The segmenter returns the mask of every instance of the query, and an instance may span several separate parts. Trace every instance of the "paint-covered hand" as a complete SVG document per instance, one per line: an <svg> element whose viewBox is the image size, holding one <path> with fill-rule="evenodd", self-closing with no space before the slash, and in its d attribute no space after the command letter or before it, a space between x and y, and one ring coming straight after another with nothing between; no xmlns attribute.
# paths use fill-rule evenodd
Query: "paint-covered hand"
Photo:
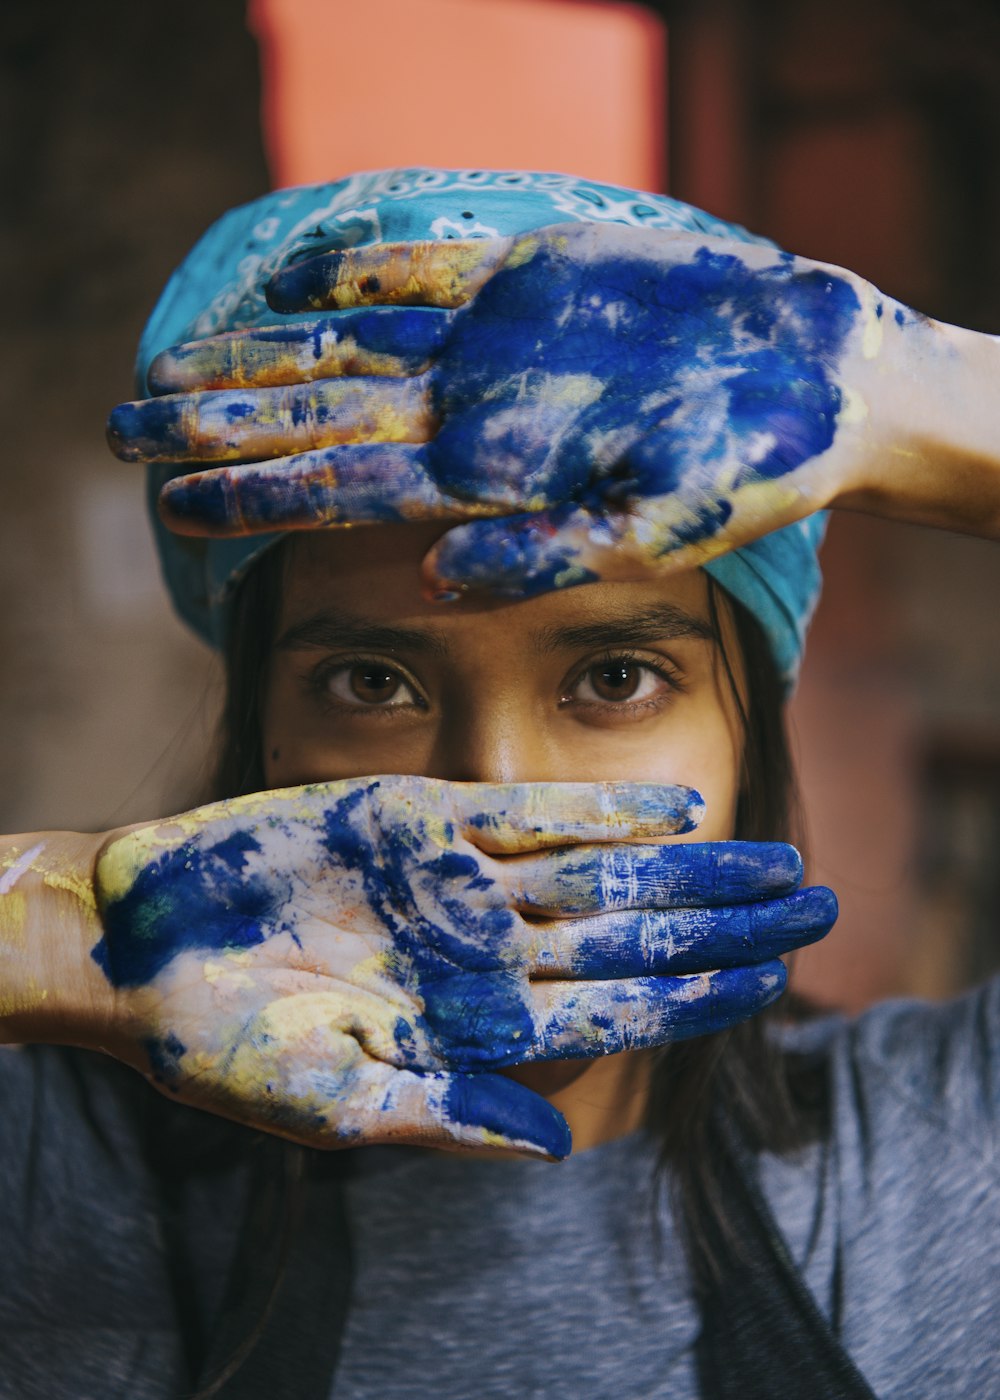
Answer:
<svg viewBox="0 0 1000 1400"><path fill-rule="evenodd" d="M448 783L415 777L378 777L265 793L210 806L113 840L97 860L95 886L103 933L91 956L113 989L115 1034L132 1048L112 1047L180 1100L320 1147L389 1141L512 1148L558 1157L569 1150L566 1124L548 1102L496 1071L535 1060L596 1056L713 1031L754 1014L779 994L785 981L778 954L823 935L837 912L829 891L800 890L801 865L792 847L769 844L648 844L697 825L702 805L691 789L608 784L498 786Z"/></svg>
<svg viewBox="0 0 1000 1400"><path fill-rule="evenodd" d="M114 450L131 459L244 463L177 478L165 487L160 506L169 526L186 533L225 535L366 521L487 517L448 531L427 561L427 588L440 596L469 585L518 596L599 578L625 578L693 565L824 506L856 485L885 443L865 413L882 342L896 344L915 318L855 275L758 245L615 225L567 224L511 238L376 246L315 257L279 272L267 294L276 311L328 313L306 325L238 332L167 351L151 366L150 383L163 397L115 409L109 428Z"/></svg>

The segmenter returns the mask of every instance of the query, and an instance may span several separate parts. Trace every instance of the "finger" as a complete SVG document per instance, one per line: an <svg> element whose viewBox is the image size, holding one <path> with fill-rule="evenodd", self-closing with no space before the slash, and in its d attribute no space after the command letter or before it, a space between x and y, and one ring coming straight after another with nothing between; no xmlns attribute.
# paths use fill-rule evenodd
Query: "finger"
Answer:
<svg viewBox="0 0 1000 1400"><path fill-rule="evenodd" d="M321 1114L334 1145L403 1143L425 1147L511 1150L551 1159L565 1158L571 1150L571 1135L563 1115L538 1094L498 1074L417 1073L399 1070L368 1059L346 1102L340 1094Z"/></svg>
<svg viewBox="0 0 1000 1400"><path fill-rule="evenodd" d="M616 505L612 498L596 499L594 505L564 504L533 513L501 516L471 521L447 531L431 548L422 563L424 593L432 600L447 602L474 591L517 600L597 581L635 581L690 569L825 506L829 500L800 475L793 489L761 495L752 481L733 491L705 487Z"/></svg>
<svg viewBox="0 0 1000 1400"><path fill-rule="evenodd" d="M510 855L552 847L572 847L584 842L649 841L694 830L704 815L704 801L695 790L682 786L632 783L531 783L523 784L453 784L456 818L466 839L486 853ZM534 889L527 867L523 876L525 889ZM552 875L543 877L542 889L550 887Z"/></svg>
<svg viewBox="0 0 1000 1400"><path fill-rule="evenodd" d="M278 529L287 530L353 524L454 519L469 515L469 506L443 495L427 468L423 445L373 443L329 448L253 465L219 468L175 478L164 485L158 502L162 520L174 532L196 536L231 537Z"/></svg>
<svg viewBox="0 0 1000 1400"><path fill-rule="evenodd" d="M514 238L488 238L480 239L456 239L387 244L322 254L294 264L276 273L265 291L270 308L283 313L319 309L342 309L376 304L419 305L454 308L468 301L501 265L515 244Z"/></svg>
<svg viewBox="0 0 1000 1400"><path fill-rule="evenodd" d="M511 515L469 522L446 532L425 557L422 569L427 597L447 602L473 591L520 599L596 581L633 581L697 566L756 533L749 524L738 541L725 526L731 507L722 499L693 508L678 497L666 496L655 502L644 502L641 512L628 513L608 502L597 506L563 505L530 514Z"/></svg>
<svg viewBox="0 0 1000 1400"><path fill-rule="evenodd" d="M443 1096L445 1134L439 1139L440 1146L460 1146L514 1150L557 1160L568 1157L572 1146L570 1130L562 1114L538 1094L501 1075L443 1075L438 1076L446 1085Z"/></svg>
<svg viewBox="0 0 1000 1400"><path fill-rule="evenodd" d="M654 911L622 911L576 920L558 920L526 925L525 939L530 949L525 962L531 976L609 978L691 973L764 962L823 938L837 920L837 901L831 890L818 886L765 902L733 906Z"/></svg>
<svg viewBox="0 0 1000 1400"><path fill-rule="evenodd" d="M571 983L538 981L530 984L535 1004L536 1042L532 1057L542 1060L557 1058L589 1058L628 1050L649 1048L696 1036L717 1032L759 1013L779 996L787 981L786 967L778 960L758 965L706 972L690 976L626 979L621 981Z"/></svg>
<svg viewBox="0 0 1000 1400"><path fill-rule="evenodd" d="M313 1147L328 1148L396 1143L428 1147L511 1150L551 1159L567 1157L572 1147L568 1126L560 1113L536 1093L502 1076L406 1071L367 1056L354 1038L325 1025L312 1025L296 1046L241 1043L233 1049L216 1072L169 1081L154 1073L152 1077L185 1102Z"/></svg>
<svg viewBox="0 0 1000 1400"><path fill-rule="evenodd" d="M566 917L630 910L733 905L789 893L797 887L802 877L802 861L794 847L783 843L752 843L735 841L692 844L650 845L615 844L566 847L499 866L508 893L522 913Z"/></svg>
<svg viewBox="0 0 1000 1400"><path fill-rule="evenodd" d="M602 579L635 579L643 576L643 568L635 563L629 550L623 546L631 526L622 516L596 513L583 506L565 505L531 514L510 515L467 523L448 531L430 550L422 563L426 595L438 601L450 601L470 591L482 591L499 597L525 598Z"/></svg>
<svg viewBox="0 0 1000 1400"><path fill-rule="evenodd" d="M358 378L252 390L216 390L200 393L171 395L117 405L108 419L107 436L112 451L124 461L214 462L257 461L339 444L379 441L420 443L428 440L436 430L423 379L377 380Z"/></svg>
<svg viewBox="0 0 1000 1400"><path fill-rule="evenodd" d="M156 395L178 391L274 386L341 376L408 376L423 372L441 347L450 318L433 310L378 307L291 325L246 329L172 347L155 356L146 375L150 392Z"/></svg>

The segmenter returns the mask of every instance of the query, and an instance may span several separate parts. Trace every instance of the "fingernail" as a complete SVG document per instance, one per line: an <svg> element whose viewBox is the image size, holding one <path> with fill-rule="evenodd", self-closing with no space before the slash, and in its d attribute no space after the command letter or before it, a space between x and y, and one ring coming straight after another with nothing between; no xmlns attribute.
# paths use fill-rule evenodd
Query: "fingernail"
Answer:
<svg viewBox="0 0 1000 1400"><path fill-rule="evenodd" d="M266 302L274 310L281 312L293 312L322 308L325 304L325 295L336 280L336 271L343 256L339 253L331 253L310 258L280 270L273 276L265 289Z"/></svg>
<svg viewBox="0 0 1000 1400"><path fill-rule="evenodd" d="M145 400L119 404L111 412L107 421L106 434L109 447L120 460L133 461L169 456L171 450L181 453L186 445L179 431L180 417L174 404L163 400Z"/></svg>

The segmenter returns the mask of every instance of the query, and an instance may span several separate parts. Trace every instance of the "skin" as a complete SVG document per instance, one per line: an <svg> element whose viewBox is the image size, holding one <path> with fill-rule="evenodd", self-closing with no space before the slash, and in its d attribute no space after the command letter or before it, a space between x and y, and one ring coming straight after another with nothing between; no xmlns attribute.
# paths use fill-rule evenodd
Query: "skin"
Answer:
<svg viewBox="0 0 1000 1400"><path fill-rule="evenodd" d="M793 849L779 844L671 847L656 841L690 829L704 809L691 789L647 784L484 784L393 774L290 787L210 805L165 821L90 838L57 833L0 841L0 953L4 971L0 1039L75 1044L116 1054L173 1099L321 1148L384 1142L566 1155L572 1139L559 1109L500 1071L562 1057L599 1057L717 1030L757 1012L780 992L785 976L776 954L822 935L836 914L828 890L800 891L801 865Z"/></svg>
<svg viewBox="0 0 1000 1400"><path fill-rule="evenodd" d="M420 562L439 531L425 527L379 527L336 535L298 536L288 550L277 645L272 653L264 718L266 783L270 786L389 770L463 782L499 783L624 780L697 782L706 802L706 816L697 833L669 838L679 842L731 839L741 778L742 735L734 697L724 676L710 628L707 580L698 570L643 584L601 583L520 603L469 600L447 611L419 598ZM567 1118L577 1150L630 1131L642 1117L649 1072L649 1052L637 1051L591 1061L527 1067L515 1072L520 1081L546 1096ZM391 627L413 633L410 646L344 646L332 615L349 614L371 632ZM666 605L675 615L649 628L640 645L630 643L629 625ZM628 663L614 675L635 698L617 702L600 669L615 655ZM729 655L738 655L727 610L721 609ZM577 636L555 635L575 627ZM584 642L581 627L595 633Z"/></svg>
<svg viewBox="0 0 1000 1400"><path fill-rule="evenodd" d="M313 308L312 328L244 331L166 353L150 373L155 400L125 406L112 417L111 441L128 460L229 463L172 484L162 502L167 520L191 534L239 535L276 527L414 519L470 522L425 542L424 583L440 597L476 587L517 598L585 584L575 597L661 578L828 504L995 537L1000 530L999 342L913 315L850 273L740 244L609 227L556 229L523 239L359 249L283 276L272 290L276 312ZM0 840L0 924L4 977L0 1038L107 1047L183 1100L316 1142L316 1124L275 1122L271 1080L251 1072L234 1097L213 989L253 1017L268 976L327 975L321 961L303 968L304 934L342 939L327 900L353 925L367 910L321 882L290 828L312 833L331 820L344 838L343 802L370 804L366 826L405 843L416 812L434 815L450 857L449 812L479 871L508 848L484 849L486 790L467 786L470 772L542 772L554 757L590 769L614 748L614 774L655 772L636 738L641 727L683 721L706 675L625 728L599 723L563 693L571 675L545 667L554 648L485 646L484 625L502 617L464 604L453 616L478 621L464 639L483 669L506 656L505 676L495 675L497 711L513 724L501 735L473 674L462 702L441 657L426 711L378 722L396 745L398 771L459 773L452 778L353 779L210 808L143 829L92 837L45 832ZM504 790L515 853L532 838L557 967L570 978L660 981L692 974L714 1003L713 966L747 971L829 926L831 907L793 890L800 875L769 848L753 848L739 879L730 879L738 847L688 846L679 865L632 852L622 881L620 843L652 840L648 809L622 827L626 790L575 826L562 809L548 832L529 813L562 800L553 787ZM200 888L228 962L221 978L214 943L182 968L202 919L170 921L193 891L185 860L233 839L258 841L268 874L292 891L247 947L245 923L214 919L234 910L222 883ZM356 769L360 743L326 757L330 740L308 724L280 733L282 667L303 645L276 649L266 762L307 775ZM607 1059L596 1127L567 1099L585 1143L628 1126L644 1085L640 1057ZM732 720L717 692L718 741L695 780L708 790L711 818L732 810ZM505 915L523 922L517 972L536 999L531 959L540 953L521 871L514 889L492 869ZM381 1059L395 1073L447 1073L454 1046L415 1035L384 1054L426 1056L415 1070ZM424 1143L456 1126L434 1112L381 1127ZM166 958L139 986L120 972L134 965L151 922ZM138 901L138 919L118 918L136 889L166 869L177 877L166 900ZM534 1035L522 1057L549 1098L573 1087L539 1079ZM193 1076L173 1065L191 1051L180 1030L209 1058ZM302 1065L292 1036L275 1069L295 1075ZM539 665L518 690L508 679L529 652ZM292 965L270 956L292 925ZM415 898L423 856L398 887ZM345 536L363 552L377 550L379 534ZM625 912L613 906L634 885L643 897ZM715 413L727 430L701 452ZM807 309L812 295L839 308L833 316ZM667 1015L654 1042L670 1041L678 1027ZM676 344L686 338L700 353L677 361ZM734 1016L763 1005L737 997ZM715 785L713 754L730 775ZM320 1145L339 1145L335 1120ZM415 769L400 766L412 740Z"/></svg>
<svg viewBox="0 0 1000 1400"><path fill-rule="evenodd" d="M274 649L267 722L268 782L279 787L94 839L56 834L0 842L1 1039L72 1043L111 1051L174 1099L311 1145L328 1148L383 1142L564 1157L573 1141L555 1092L576 1076L540 1070L551 1060L616 1058L627 1064L619 1074L597 1073L587 1102L606 1108L597 1125L580 1118L582 1145L631 1125L630 1106L641 1099L642 1059L623 1054L718 1030L761 1010L784 986L780 953L822 935L836 916L828 890L797 890L802 867L794 850L779 844L662 844L698 825L705 805L689 786L599 780L620 764L609 754L579 782L502 782L495 776L523 767L506 731L526 719L521 682L507 687L496 724L493 701L474 677L489 655L461 630L451 640L473 651L416 683L448 690L448 714L435 702L431 727L411 723L422 704L407 704L401 744L392 742L402 710L390 703L347 715L331 712L329 657L317 664L316 645L330 647L330 623L318 636L317 600L376 606L368 625L417 624L407 609L423 547L422 532L388 530L351 538L346 557L329 536L312 540L292 556L283 623ZM669 619L676 642L708 646L697 616L678 628L677 604ZM394 560L380 575L388 591L372 592L372 550ZM732 806L723 760L713 776L713 798ZM402 646L444 664L444 638L429 653L410 637ZM720 714L714 740L728 744L732 716ZM362 776L388 761L402 771L388 776ZM545 761L574 772L565 748ZM520 1084L506 1073L519 1065L536 1067ZM639 752L622 762L641 777ZM507 649L525 646L515 629Z"/></svg>
<svg viewBox="0 0 1000 1400"><path fill-rule="evenodd" d="M993 536L1000 527L1000 464L994 388L1000 368L998 340L920 317L851 272L756 245L610 224L566 224L511 238L376 246L305 260L278 273L267 292L276 312L326 312L307 327L242 331L162 353L149 371L156 398L116 409L108 428L113 448L126 460L226 463L167 483L160 500L164 520L180 533L223 536L362 521L467 520L441 537L425 560L423 579L428 595L445 598L470 589L521 597L596 580L633 579L682 570L829 505ZM371 320L393 307L397 321Z"/></svg>

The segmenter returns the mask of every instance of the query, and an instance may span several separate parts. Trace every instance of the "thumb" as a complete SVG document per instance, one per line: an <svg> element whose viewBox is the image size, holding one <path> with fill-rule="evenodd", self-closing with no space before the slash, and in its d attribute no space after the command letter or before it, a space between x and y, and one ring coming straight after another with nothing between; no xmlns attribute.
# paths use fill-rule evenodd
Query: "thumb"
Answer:
<svg viewBox="0 0 1000 1400"><path fill-rule="evenodd" d="M599 580L614 563L619 528L616 522L574 505L561 505L545 511L475 521L455 527L444 534L424 559L423 569L425 592L437 601L446 601L473 589L511 598L526 598L554 590Z"/></svg>

